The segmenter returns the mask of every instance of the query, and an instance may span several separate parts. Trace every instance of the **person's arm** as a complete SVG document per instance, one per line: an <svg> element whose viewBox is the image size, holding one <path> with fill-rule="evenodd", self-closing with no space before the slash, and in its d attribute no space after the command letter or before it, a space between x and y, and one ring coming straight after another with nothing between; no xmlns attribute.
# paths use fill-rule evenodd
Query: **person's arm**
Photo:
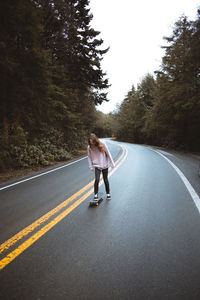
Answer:
<svg viewBox="0 0 200 300"><path fill-rule="evenodd" d="M93 164L92 166L91 153L89 145L87 149L88 157L88 161L90 170L93 171L94 169Z"/></svg>
<svg viewBox="0 0 200 300"><path fill-rule="evenodd" d="M111 168L114 168L115 167L115 163L114 162L111 154L106 144L107 143L103 143L105 150L106 153L109 159L111 164Z"/></svg>

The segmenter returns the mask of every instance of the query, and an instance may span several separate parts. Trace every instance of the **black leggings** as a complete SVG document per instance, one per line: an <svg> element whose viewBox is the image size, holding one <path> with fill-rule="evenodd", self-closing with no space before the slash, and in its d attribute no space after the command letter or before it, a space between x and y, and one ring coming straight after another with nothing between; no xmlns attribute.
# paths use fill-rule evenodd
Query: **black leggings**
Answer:
<svg viewBox="0 0 200 300"><path fill-rule="evenodd" d="M109 194L110 192L109 184L108 179L108 168L106 169L101 170L97 168L95 168L95 176L94 189L94 193L97 194L98 192L99 183L101 171L102 171L103 175L104 184L105 184L106 193Z"/></svg>

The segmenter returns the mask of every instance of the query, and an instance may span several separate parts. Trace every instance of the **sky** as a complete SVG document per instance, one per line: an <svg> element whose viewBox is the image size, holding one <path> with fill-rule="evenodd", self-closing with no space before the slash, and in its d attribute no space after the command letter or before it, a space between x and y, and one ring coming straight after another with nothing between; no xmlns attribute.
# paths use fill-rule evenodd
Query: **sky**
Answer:
<svg viewBox="0 0 200 300"><path fill-rule="evenodd" d="M104 39L103 48L110 47L110 50L105 54L101 64L103 71L107 73L106 77L112 86L107 90L109 102L105 102L101 105L97 106L97 110L107 113L114 111L134 85L135 89L147 73L153 74L154 71L159 69L164 55L164 49L160 48L167 43L163 39L164 36L170 36L173 31L173 27L175 23L182 15L186 15L191 20L196 20L197 8L200 7L200 1L194 0L101 0L90 0L90 6L93 17L91 25L94 29L101 32L98 38Z"/></svg>

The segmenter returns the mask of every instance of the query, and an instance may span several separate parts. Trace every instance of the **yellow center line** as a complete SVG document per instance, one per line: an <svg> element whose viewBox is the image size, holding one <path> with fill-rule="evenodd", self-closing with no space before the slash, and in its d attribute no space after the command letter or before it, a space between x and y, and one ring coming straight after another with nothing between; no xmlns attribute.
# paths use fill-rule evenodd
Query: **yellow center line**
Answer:
<svg viewBox="0 0 200 300"><path fill-rule="evenodd" d="M56 213L66 206L80 195L90 187L93 183L93 181L90 182L90 183L83 188L67 199L59 205L38 219L30 225L25 228L12 237L8 240L0 245L0 253L7 249L17 242L19 240L30 233Z"/></svg>
<svg viewBox="0 0 200 300"><path fill-rule="evenodd" d="M17 248L11 252L4 258L0 261L0 270L2 269L12 261L19 255L29 247L59 222L64 218L79 205L91 194L93 193L93 188L92 188L79 199L64 211L61 213L46 225L39 230L33 235L24 242ZM126 149L126 153L123 148L123 154L125 153L124 157L123 158L115 168L110 172L109 177L114 173L127 157L127 151ZM102 185L103 181L102 179L99 184ZM120 158L123 156L121 154ZM28 233L31 232L30 229ZM27 227L27 228L31 226L31 225Z"/></svg>
<svg viewBox="0 0 200 300"><path fill-rule="evenodd" d="M74 194L60 204L56 207L41 217L25 228L6 241L0 245L0 254L4 251L8 249L17 242L24 237L29 234L42 224L48 220L51 217L65 207L79 196L88 189L94 184L94 180L91 181L91 182ZM124 154L124 148L123 151L121 155L115 163L117 164L121 159Z"/></svg>

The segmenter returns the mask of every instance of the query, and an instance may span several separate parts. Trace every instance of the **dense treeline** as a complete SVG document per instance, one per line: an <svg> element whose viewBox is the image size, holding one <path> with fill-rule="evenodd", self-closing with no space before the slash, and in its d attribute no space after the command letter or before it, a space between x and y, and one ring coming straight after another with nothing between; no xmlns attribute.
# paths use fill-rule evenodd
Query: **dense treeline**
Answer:
<svg viewBox="0 0 200 300"><path fill-rule="evenodd" d="M116 135L121 139L138 143L145 143L179 148L196 151L200 151L200 10L198 10L196 21L189 21L187 17L183 16L175 23L174 29L172 35L164 38L168 44L165 47L165 53L162 59L162 64L159 71L155 71L155 76L147 74L135 90L134 85L115 114L112 116Z"/></svg>
<svg viewBox="0 0 200 300"><path fill-rule="evenodd" d="M96 121L102 118L94 106L108 100L104 91L108 86L108 82L101 68L101 60L108 49L101 50L103 41L99 36L100 32L94 30L90 25L92 18L89 7L89 0L7 0L0 2L0 89L1 93L0 100L0 169L5 169L10 167L27 166L40 164L47 165L52 161L69 159L76 150L84 147L88 132L93 131L97 125Z"/></svg>

